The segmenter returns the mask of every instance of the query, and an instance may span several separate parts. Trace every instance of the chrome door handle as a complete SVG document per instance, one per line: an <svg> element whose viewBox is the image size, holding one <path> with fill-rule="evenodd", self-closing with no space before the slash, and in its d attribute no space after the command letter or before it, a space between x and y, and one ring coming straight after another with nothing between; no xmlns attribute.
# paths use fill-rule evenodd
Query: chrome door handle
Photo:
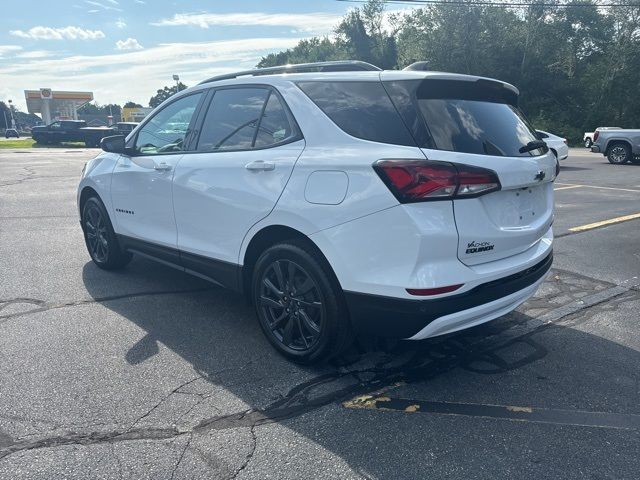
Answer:
<svg viewBox="0 0 640 480"><path fill-rule="evenodd" d="M161 163L156 165L154 165L154 170L159 171L167 171L171 170L172 166L164 162Z"/></svg>
<svg viewBox="0 0 640 480"><path fill-rule="evenodd" d="M270 171L275 169L275 164L272 162L265 162L261 160L257 160L259 161L255 161L248 163L245 167L246 169L252 171Z"/></svg>

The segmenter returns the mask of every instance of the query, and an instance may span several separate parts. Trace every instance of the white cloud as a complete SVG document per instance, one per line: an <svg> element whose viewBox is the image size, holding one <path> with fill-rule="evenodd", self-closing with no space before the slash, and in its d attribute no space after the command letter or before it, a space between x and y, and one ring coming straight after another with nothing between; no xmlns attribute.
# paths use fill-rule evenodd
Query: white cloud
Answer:
<svg viewBox="0 0 640 480"><path fill-rule="evenodd" d="M17 45L0 45L0 58L4 57L5 56L14 52L22 50L22 47Z"/></svg>
<svg viewBox="0 0 640 480"><path fill-rule="evenodd" d="M35 59L42 58L46 58L54 55L54 52L43 50L34 50L32 51L27 51L19 53L15 56L18 58Z"/></svg>
<svg viewBox="0 0 640 480"><path fill-rule="evenodd" d="M44 86L59 90L93 91L95 99L100 103L121 103L132 100L145 105L157 89L165 85L173 85L172 74L179 74L182 81L188 85L193 85L214 75L253 68L264 55L292 47L302 38L249 38L241 40L164 44L142 50L121 51L105 55L78 55L62 57L52 51L52 57L14 61L0 69L0 98L13 98L21 109L25 109L23 89L36 89Z"/></svg>
<svg viewBox="0 0 640 480"><path fill-rule="evenodd" d="M109 3L108 4L102 3L98 1L92 0L85 0L85 3L92 6L102 8L100 9L105 10L122 11L122 9L115 7L115 5L119 5L117 1L107 0L103 0ZM93 12L93 9L92 11L89 12Z"/></svg>
<svg viewBox="0 0 640 480"><path fill-rule="evenodd" d="M116 43L116 48L119 50L138 50L143 48L136 39L130 37L125 40L118 40Z"/></svg>
<svg viewBox="0 0 640 480"><path fill-rule="evenodd" d="M10 34L21 38L49 40L92 40L106 37L101 30L89 30L74 26L69 26L62 28L56 28L40 26L36 26L26 31L20 30L14 30L10 31Z"/></svg>
<svg viewBox="0 0 640 480"><path fill-rule="evenodd" d="M208 28L212 26L230 25L239 26L279 26L294 27L299 31L319 33L329 33L339 22L342 16L337 14L319 13L294 14L280 13L263 13L256 12L252 13L179 13L170 18L166 18L150 24L156 26L194 26L202 28Z"/></svg>
<svg viewBox="0 0 640 480"><path fill-rule="evenodd" d="M115 22L115 26L120 29L122 29L126 27L127 25L125 21L121 18Z"/></svg>

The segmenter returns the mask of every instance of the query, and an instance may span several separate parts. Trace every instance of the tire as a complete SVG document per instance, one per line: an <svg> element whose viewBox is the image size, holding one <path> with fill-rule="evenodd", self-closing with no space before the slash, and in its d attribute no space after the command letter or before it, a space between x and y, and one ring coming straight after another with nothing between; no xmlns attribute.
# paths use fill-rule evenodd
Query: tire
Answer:
<svg viewBox="0 0 640 480"><path fill-rule="evenodd" d="M82 226L86 246L92 261L100 268L106 270L114 270L122 268L128 264L132 258L132 254L121 249L107 212L101 200L97 196L92 196L84 203L82 211Z"/></svg>
<svg viewBox="0 0 640 480"><path fill-rule="evenodd" d="M615 164L623 164L632 159L631 148L627 144L621 143L615 143L608 149L607 154L607 158L610 163Z"/></svg>
<svg viewBox="0 0 640 480"><path fill-rule="evenodd" d="M593 144L592 139L587 137L584 142L585 149L586 148L590 148Z"/></svg>
<svg viewBox="0 0 640 480"><path fill-rule="evenodd" d="M317 254L302 242L293 240L289 242L277 244L264 251L257 261L253 272L251 296L259 323L266 337L279 353L296 363L307 364L323 362L342 353L353 342L353 334L343 293L332 270L323 258L319 259Z"/></svg>

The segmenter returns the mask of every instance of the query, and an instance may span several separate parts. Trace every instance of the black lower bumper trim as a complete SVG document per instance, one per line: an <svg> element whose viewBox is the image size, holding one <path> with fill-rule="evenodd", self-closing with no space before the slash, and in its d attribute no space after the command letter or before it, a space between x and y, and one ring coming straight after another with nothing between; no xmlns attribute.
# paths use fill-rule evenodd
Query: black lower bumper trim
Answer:
<svg viewBox="0 0 640 480"><path fill-rule="evenodd" d="M535 265L518 273L480 285L467 292L438 299L424 300L403 299L346 291L345 295L354 328L360 333L366 333L384 337L407 338L413 336L437 318L492 302L524 289L533 284L545 275L551 267L554 255L550 253L547 257Z"/></svg>

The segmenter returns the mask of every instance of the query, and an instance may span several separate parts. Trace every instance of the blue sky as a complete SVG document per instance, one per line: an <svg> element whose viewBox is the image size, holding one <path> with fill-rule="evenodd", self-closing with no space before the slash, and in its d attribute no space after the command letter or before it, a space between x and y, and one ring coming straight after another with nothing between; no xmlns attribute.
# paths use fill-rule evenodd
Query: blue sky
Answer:
<svg viewBox="0 0 640 480"><path fill-rule="evenodd" d="M146 105L151 95L160 87L172 83L171 77L175 72L187 85L193 85L208 76L235 70L254 67L263 55L293 46L300 39L316 35L330 34L342 15L355 4L332 0L236 1L215 1L193 0L178 1L150 0L22 0L12 3L12 8L3 8L0 35L0 100L12 99L20 108L25 109L23 90L47 87L57 90L93 91L95 100L100 104L121 103L132 100Z"/></svg>

